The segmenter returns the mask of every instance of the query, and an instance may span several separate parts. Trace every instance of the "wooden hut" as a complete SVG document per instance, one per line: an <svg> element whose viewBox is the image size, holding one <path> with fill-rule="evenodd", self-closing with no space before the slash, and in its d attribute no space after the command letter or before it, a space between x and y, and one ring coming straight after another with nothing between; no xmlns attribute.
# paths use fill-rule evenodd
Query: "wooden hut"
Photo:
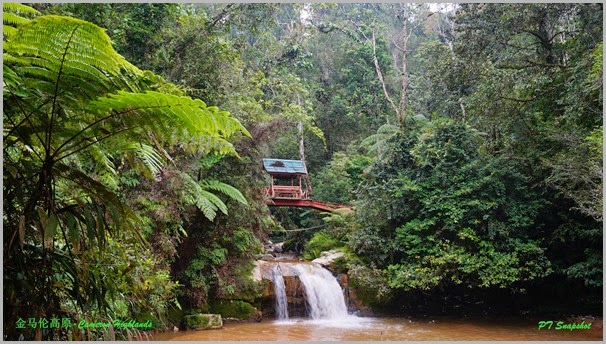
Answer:
<svg viewBox="0 0 606 344"><path fill-rule="evenodd" d="M307 180L307 170L304 162L300 160L293 160L266 158L262 160L264 168L270 176L271 180L269 187L265 187L265 193L269 198L276 199L294 199L303 200L309 198Z"/></svg>

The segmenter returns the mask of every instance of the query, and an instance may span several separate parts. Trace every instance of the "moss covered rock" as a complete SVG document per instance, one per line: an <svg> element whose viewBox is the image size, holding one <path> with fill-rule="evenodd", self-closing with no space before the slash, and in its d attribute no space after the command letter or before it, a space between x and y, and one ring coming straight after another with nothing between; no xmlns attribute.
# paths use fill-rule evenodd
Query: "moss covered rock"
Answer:
<svg viewBox="0 0 606 344"><path fill-rule="evenodd" d="M234 318L242 320L261 320L261 313L253 306L249 303L244 301L238 300L220 300L210 305L211 312L219 314L225 318Z"/></svg>
<svg viewBox="0 0 606 344"><path fill-rule="evenodd" d="M187 329L205 330L212 329L219 329L223 327L222 317L218 314L199 314L186 315L183 319L184 324Z"/></svg>

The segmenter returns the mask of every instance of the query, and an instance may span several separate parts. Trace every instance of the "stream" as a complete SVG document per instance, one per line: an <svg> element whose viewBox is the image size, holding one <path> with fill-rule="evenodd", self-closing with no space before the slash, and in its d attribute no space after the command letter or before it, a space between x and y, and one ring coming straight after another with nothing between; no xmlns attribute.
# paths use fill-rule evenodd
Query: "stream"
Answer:
<svg viewBox="0 0 606 344"><path fill-rule="evenodd" d="M330 271L315 263L287 262L257 262L257 278L272 281L276 320L269 319L256 323L232 323L225 325L223 329L162 333L154 336L154 340L223 341L403 341L415 340L448 341L493 340L526 341L553 340L559 341L570 340L601 340L603 336L602 331L602 319L591 320L587 319L585 323L592 323L591 328L570 330L556 329L559 320L566 323L565 319L525 319L519 318L495 319L443 317L419 318L400 317L394 318L360 317L349 313L342 288ZM293 301L299 293L305 301L306 317L293 316ZM554 320L549 329L546 320ZM539 330L539 324L543 324L543 328ZM285 278L291 282L285 284Z"/></svg>
<svg viewBox="0 0 606 344"><path fill-rule="evenodd" d="M407 341L411 340L450 341L490 340L525 341L593 341L602 340L602 319L592 321L592 328L588 330L555 330L555 321L552 329L538 329L538 320L506 319L508 320L458 319L445 317L423 318L358 318L354 322L353 317L349 321L313 320L298 318L283 321L275 320L265 320L259 323L250 323L228 324L219 330L170 332L153 335L155 340L220 341L384 341Z"/></svg>

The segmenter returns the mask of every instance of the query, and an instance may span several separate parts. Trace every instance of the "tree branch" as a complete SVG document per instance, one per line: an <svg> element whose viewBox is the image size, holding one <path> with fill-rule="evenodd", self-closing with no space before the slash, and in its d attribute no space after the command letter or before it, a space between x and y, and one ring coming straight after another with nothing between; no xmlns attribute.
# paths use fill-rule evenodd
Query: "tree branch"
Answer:
<svg viewBox="0 0 606 344"><path fill-rule="evenodd" d="M533 101L544 95L549 93L564 85L564 83L560 83L562 84L555 85L551 87L550 87L543 91L537 94L530 98L523 99L510 97L503 96L499 96L500 99L503 99L517 102L521 103L525 103Z"/></svg>
<svg viewBox="0 0 606 344"><path fill-rule="evenodd" d="M231 8L236 4L234 3L229 3L231 4L227 4L217 16L215 16L211 24L208 25L207 28L210 29L214 28L217 23L221 20L229 13Z"/></svg>
<svg viewBox="0 0 606 344"><path fill-rule="evenodd" d="M398 118L400 114L396 105L391 98L388 93L381 69L378 60L376 52L376 47L375 32L373 27L372 34L372 41L371 41L373 49L373 60L375 67L376 72L380 82L385 96L390 104L392 108L395 112Z"/></svg>

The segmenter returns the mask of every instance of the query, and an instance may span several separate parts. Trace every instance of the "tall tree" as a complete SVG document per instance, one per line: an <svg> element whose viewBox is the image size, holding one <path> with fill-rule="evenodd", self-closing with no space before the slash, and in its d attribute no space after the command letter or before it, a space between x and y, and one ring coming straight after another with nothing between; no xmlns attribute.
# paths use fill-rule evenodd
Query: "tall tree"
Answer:
<svg viewBox="0 0 606 344"><path fill-rule="evenodd" d="M103 279L99 270L87 268L86 260L103 254L102 249L107 246L109 233L130 232L137 236L137 217L121 200L110 182L116 178L115 167L123 158L138 162L153 175L163 163L163 145L186 144L194 149L236 153L228 138L238 132L248 134L238 121L219 109L182 95L182 91L153 74L141 71L116 52L104 30L88 22L68 17L49 15L29 20L23 18L17 21L4 20L10 31L4 42L4 157L6 172L4 179L4 211L5 323L15 323L19 317L60 317L73 309L60 304L61 297L68 297L85 313L95 307L103 312L108 308L106 293L114 288L112 279ZM42 329L36 328L34 338L42 339Z"/></svg>
<svg viewBox="0 0 606 344"><path fill-rule="evenodd" d="M460 42L454 46L457 53L468 62L468 66L480 72L468 79L469 95L466 99L469 117L480 130L490 133L487 141L493 150L516 157L552 201L558 214L551 228L540 233L547 241L567 235L565 247L553 244L553 259L561 262L558 271L579 279L590 285L601 284L597 277L601 271L597 253L601 248L593 243L601 240L601 223L602 201L599 195L602 188L601 147L597 138L602 136L603 105L602 84L602 4L510 4L506 5L480 4L474 5L462 5L456 21ZM577 247L567 258L561 259L562 252Z"/></svg>

